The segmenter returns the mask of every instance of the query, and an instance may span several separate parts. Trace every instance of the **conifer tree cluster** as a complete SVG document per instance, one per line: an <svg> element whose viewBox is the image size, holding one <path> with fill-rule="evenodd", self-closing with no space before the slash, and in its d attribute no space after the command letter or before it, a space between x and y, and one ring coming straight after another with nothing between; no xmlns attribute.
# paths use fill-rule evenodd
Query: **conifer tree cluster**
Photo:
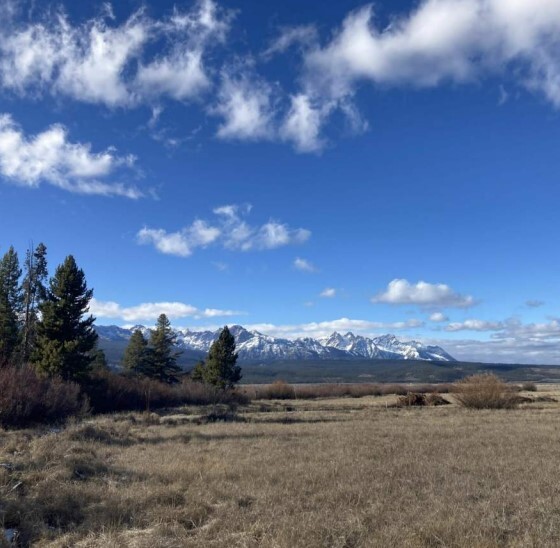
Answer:
<svg viewBox="0 0 560 548"><path fill-rule="evenodd" d="M23 271L20 266L18 254L11 246L0 260L0 366L13 365L21 366L31 363L39 371L49 376L60 376L68 380L80 381L86 377L94 361L106 363L101 350L97 349L97 335L93 328L94 316L87 315L93 292L87 286L84 272L79 269L73 256L69 255L57 269L47 284L47 251L43 243L27 251Z"/></svg>
<svg viewBox="0 0 560 548"><path fill-rule="evenodd" d="M172 384L178 382L177 374L182 370L177 364L177 359L180 353L175 350L176 344L176 338L166 314L160 314L156 326L151 332L149 342L140 329L135 330L132 335L123 357L122 364L125 370L132 374L144 376L166 383Z"/></svg>

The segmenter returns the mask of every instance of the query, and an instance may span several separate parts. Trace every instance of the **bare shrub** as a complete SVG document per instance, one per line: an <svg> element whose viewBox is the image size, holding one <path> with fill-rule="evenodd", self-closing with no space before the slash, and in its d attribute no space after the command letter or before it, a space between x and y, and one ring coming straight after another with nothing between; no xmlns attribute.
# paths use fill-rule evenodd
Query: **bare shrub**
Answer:
<svg viewBox="0 0 560 548"><path fill-rule="evenodd" d="M80 387L75 383L65 381L59 378L43 378L31 367L18 368L10 366L0 369L0 370L0 425L7 426L22 426L34 423L55 421L86 412L88 408L87 399L80 392Z"/></svg>
<svg viewBox="0 0 560 548"><path fill-rule="evenodd" d="M397 407L410 407L427 406L425 395L416 393L409 393L399 397L396 404Z"/></svg>
<svg viewBox="0 0 560 548"><path fill-rule="evenodd" d="M511 388L498 377L494 374L487 373L469 376L454 384L453 391L459 404L466 408L477 409L510 409L516 407L519 402Z"/></svg>
<svg viewBox="0 0 560 548"><path fill-rule="evenodd" d="M429 394L425 395L426 405L431 406L437 406L448 405L451 403L440 395L433 393L434 394Z"/></svg>
<svg viewBox="0 0 560 548"><path fill-rule="evenodd" d="M538 391L537 386L534 382L526 382L521 385L521 388L523 391L536 392Z"/></svg>
<svg viewBox="0 0 560 548"><path fill-rule="evenodd" d="M294 399L296 396L294 387L286 382L282 380L278 380L267 386L258 391L258 399Z"/></svg>
<svg viewBox="0 0 560 548"><path fill-rule="evenodd" d="M186 380L178 384L172 385L166 384L150 379L125 376L109 372L100 372L93 377L84 385L84 389L88 395L94 412L101 413L123 411L145 410L183 405L203 405L221 403L246 403L248 400L246 396L235 390L220 390L207 385Z"/></svg>
<svg viewBox="0 0 560 548"><path fill-rule="evenodd" d="M330 383L318 384L290 385L281 379L269 385L259 385L241 388L246 395L250 395L256 399L315 399L349 397L359 398L367 396L398 395L406 396L411 390L411 386L395 384L351 383L342 383L338 384ZM414 392L422 394L431 393L448 393L451 385L446 384L414 385Z"/></svg>

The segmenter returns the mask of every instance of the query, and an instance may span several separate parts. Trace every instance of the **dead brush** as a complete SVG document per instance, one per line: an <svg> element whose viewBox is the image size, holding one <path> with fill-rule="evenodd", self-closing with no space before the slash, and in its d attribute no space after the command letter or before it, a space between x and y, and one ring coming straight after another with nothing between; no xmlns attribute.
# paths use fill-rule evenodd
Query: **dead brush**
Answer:
<svg viewBox="0 0 560 548"><path fill-rule="evenodd" d="M457 401L461 406L472 409L511 409L517 407L519 400L508 385L495 375L488 373L469 376L457 382L453 386L453 392Z"/></svg>

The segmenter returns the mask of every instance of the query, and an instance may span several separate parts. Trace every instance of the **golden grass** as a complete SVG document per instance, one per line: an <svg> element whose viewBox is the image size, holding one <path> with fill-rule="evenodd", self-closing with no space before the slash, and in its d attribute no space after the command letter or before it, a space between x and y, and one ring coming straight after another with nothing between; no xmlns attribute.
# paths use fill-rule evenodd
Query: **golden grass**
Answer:
<svg viewBox="0 0 560 548"><path fill-rule="evenodd" d="M60 431L36 430L0 431L0 526L19 529L21 545L60 547L279 547L444 546L455 547L560 546L559 418L560 403L528 403L515 410L469 410L454 406L398 409L390 407L397 397L378 397L256 402L239 410L237 422L205 423L199 419L208 411L193 407L173 411L173 415L121 414L75 423ZM539 393L559 397L555 387L539 387Z"/></svg>

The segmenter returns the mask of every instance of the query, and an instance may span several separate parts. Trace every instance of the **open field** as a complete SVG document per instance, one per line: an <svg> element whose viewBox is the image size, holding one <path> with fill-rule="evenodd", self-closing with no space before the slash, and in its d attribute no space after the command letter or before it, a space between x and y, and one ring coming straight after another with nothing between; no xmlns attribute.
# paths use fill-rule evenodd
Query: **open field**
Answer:
<svg viewBox="0 0 560 548"><path fill-rule="evenodd" d="M205 416L211 409L183 408L159 414L124 414L98 417L57 429L0 431L0 523L10 536L17 528L20 545L48 546L159 547L187 546L238 547L479 546L558 546L560 542L560 402L528 402L516 410L471 411L455 406L396 409L394 395L348 398L254 402L238 409L235 421L210 423ZM537 392L523 394L532 398L548 395L560 400L560 388L542 384Z"/></svg>

